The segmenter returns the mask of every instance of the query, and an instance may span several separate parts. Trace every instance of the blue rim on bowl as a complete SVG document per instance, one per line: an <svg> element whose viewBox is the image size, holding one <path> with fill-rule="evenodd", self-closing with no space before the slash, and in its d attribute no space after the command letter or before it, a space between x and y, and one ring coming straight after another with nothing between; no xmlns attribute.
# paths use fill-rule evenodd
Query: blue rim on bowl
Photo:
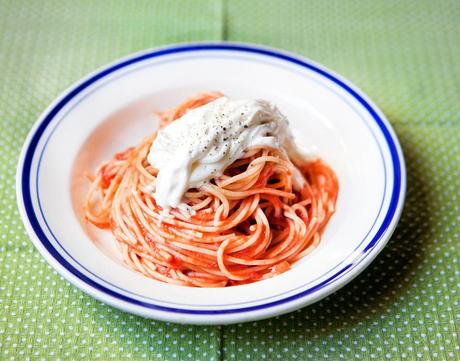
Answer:
<svg viewBox="0 0 460 361"><path fill-rule="evenodd" d="M375 105L355 87L334 73L306 59L278 50L247 44L221 43L195 43L150 50L124 58L94 73L71 88L44 113L30 133L23 148L17 171L17 195L19 208L28 232L39 250L58 272L88 293L105 302L132 312L146 316L152 315L141 308L177 315L172 319L181 322L180 315L209 316L222 316L220 323L233 322L226 316L240 314L234 320L245 320L252 319L249 313L264 310L264 317L289 311L302 305L301 299L327 287L327 292L322 292L321 298L337 289L331 286L344 276L348 279L340 286L348 282L370 263L386 243L394 230L402 210L405 193L406 181L404 160L399 143L389 123ZM91 85L110 74L134 64L138 64L149 59L182 53L199 53L210 52L237 52L255 54L289 63L312 71L334 83L361 104L375 122L384 138L391 157L391 166L393 170L393 187L391 191L391 197L387 212L376 233L368 242L363 251L333 274L322 282L302 291L274 301L247 307L237 307L229 309L189 309L177 307L169 307L137 299L108 288L99 282L80 272L57 251L46 235L34 211L30 186L31 182L32 161L39 141L50 123L61 110L78 94ZM283 305L283 311L269 311ZM163 317L156 313L155 317L169 320L168 316ZM213 323L208 320L202 323ZM195 323L201 322L197 318ZM307 303L315 302L311 300Z"/></svg>

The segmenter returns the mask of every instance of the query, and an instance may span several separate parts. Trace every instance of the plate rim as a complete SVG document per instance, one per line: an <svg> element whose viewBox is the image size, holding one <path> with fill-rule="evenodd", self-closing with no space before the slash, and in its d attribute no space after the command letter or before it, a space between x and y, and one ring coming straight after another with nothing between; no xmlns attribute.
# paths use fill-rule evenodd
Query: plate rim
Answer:
<svg viewBox="0 0 460 361"><path fill-rule="evenodd" d="M394 231L401 215L404 203L406 190L406 173L404 157L399 141L390 123L380 109L357 87L352 82L324 66L305 57L275 48L248 43L234 42L195 42L182 43L147 49L127 55L101 67L78 80L62 92L40 115L30 130L24 142L18 162L16 176L16 192L18 208L27 232L34 245L49 264L62 276L76 286L100 301L135 314L167 321L202 324L222 324L266 318L288 312L315 302L344 286L364 270L384 247ZM133 299L110 290L75 269L70 263L67 267L61 262L68 263L51 245L58 257L43 243L50 242L45 234L36 231L32 223L40 223L29 216L25 196L23 190L28 187L26 167L26 159L32 160L35 150L29 152L32 142L36 138L35 147L42 136L38 132L42 126L45 129L62 108L55 108L64 101L63 106L82 90L105 76L126 66L143 60L170 54L203 51L210 51L227 50L267 56L313 70L338 85L364 106L378 126L378 132L382 133L391 156L390 165L393 169L395 179L388 209L376 234L360 254L350 263L321 283L308 289L275 301L247 307L239 307L223 310L196 310L156 305ZM30 211L34 213L32 206Z"/></svg>

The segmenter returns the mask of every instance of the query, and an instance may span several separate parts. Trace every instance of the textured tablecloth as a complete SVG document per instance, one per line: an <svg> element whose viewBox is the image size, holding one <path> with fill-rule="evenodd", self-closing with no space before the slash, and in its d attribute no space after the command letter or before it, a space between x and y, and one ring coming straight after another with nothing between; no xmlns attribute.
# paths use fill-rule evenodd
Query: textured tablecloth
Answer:
<svg viewBox="0 0 460 361"><path fill-rule="evenodd" d="M459 292L460 86L460 1L251 1L6 1L0 0L0 359L5 360L274 360L383 360L460 360L458 329L460 322ZM363 274L341 290L314 305L284 316L264 321L221 327L184 326L154 321L124 313L100 303L72 286L50 268L34 248L23 228L15 203L15 169L19 151L27 133L39 114L66 87L95 68L134 51L166 44L194 40L234 40L265 44L297 52L322 63L352 80L380 106L394 126L404 149L408 171L407 201L400 224L386 248Z"/></svg>

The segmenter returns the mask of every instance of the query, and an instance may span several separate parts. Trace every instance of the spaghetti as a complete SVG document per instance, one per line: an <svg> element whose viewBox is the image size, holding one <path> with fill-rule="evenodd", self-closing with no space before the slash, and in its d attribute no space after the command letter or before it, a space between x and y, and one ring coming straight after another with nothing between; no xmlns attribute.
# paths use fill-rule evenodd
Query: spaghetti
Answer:
<svg viewBox="0 0 460 361"><path fill-rule="evenodd" d="M272 277L288 270L291 265L312 251L319 244L321 232L334 212L338 191L338 181L333 171L321 160L307 161L300 165L294 165L282 149L259 147L247 149L244 155L226 168L222 176L215 178L197 189L190 189L182 196L189 209L173 208L167 214L156 203L152 192L158 172L146 160L150 147L156 136L155 132L140 144L115 155L110 161L100 166L91 182L85 205L86 218L96 226L110 229L115 237L126 265L150 278L177 285L203 287L221 287L248 283ZM188 100L174 109L160 114L162 128L183 115L186 111L203 105L221 96L221 93L204 93ZM292 177L296 166L306 180L301 190L294 190Z"/></svg>

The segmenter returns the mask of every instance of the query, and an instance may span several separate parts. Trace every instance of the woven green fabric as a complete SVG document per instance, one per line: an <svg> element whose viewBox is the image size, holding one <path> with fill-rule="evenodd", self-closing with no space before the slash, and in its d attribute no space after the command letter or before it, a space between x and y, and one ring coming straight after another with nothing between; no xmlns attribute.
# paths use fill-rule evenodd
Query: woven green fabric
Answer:
<svg viewBox="0 0 460 361"><path fill-rule="evenodd" d="M460 360L458 329L460 322L459 292L460 142L460 2L456 1L212 1L74 1L0 1L0 360L7 360L148 360L373 360ZM405 209L395 235L381 254L363 274L343 289L314 305L290 314L264 321L221 327L184 326L154 321L124 313L94 300L65 281L50 268L34 248L25 233L15 205L15 168L20 148L29 129L39 114L61 91L88 72L116 58L138 50L165 44L194 40L229 40L255 42L294 51L324 64L349 78L377 102L395 127L405 153L408 171L408 191Z"/></svg>

